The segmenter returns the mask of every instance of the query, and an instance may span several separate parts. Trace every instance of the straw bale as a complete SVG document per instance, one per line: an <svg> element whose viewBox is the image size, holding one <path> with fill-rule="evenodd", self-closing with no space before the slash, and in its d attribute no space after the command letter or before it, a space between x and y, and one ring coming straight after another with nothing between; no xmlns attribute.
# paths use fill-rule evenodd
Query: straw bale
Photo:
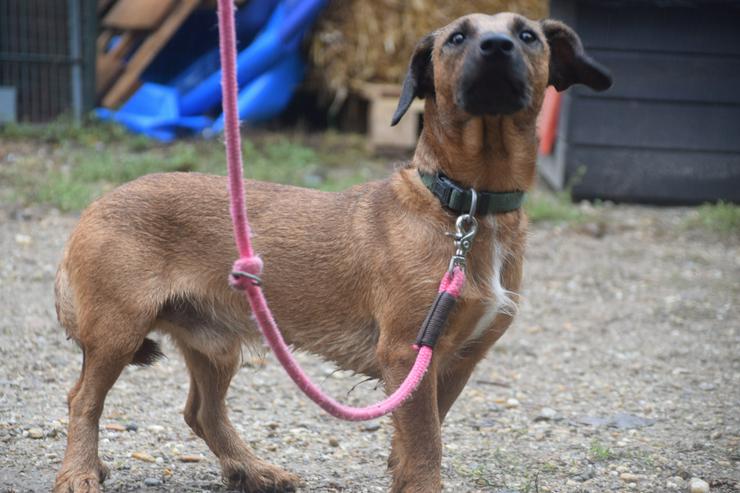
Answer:
<svg viewBox="0 0 740 493"><path fill-rule="evenodd" d="M310 42L309 57L312 67L310 79L312 85L340 98L351 91L359 91L364 83L397 83L401 81L406 69L409 57L415 45L422 36L460 16L473 12L492 13L507 11L517 12L532 18L545 17L548 3L543 0L463 0L459 1L423 0L331 0L319 20Z"/></svg>

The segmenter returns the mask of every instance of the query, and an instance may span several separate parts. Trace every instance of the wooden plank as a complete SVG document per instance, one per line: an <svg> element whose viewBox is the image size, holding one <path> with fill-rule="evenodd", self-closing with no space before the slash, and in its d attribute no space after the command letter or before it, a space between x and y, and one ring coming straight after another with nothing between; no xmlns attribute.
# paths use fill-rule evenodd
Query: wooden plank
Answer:
<svg viewBox="0 0 740 493"><path fill-rule="evenodd" d="M96 51L99 53L103 53L106 49L112 38L114 34L112 30L103 30L98 36L96 43Z"/></svg>
<svg viewBox="0 0 740 493"><path fill-rule="evenodd" d="M390 123L397 107L402 87L396 84L386 84L366 83L361 89L362 96L368 100L369 106L367 116L368 143L371 150L386 148L411 149L415 147L420 131L420 121L424 108L423 100L416 99L412 102L406 114L396 126L391 127Z"/></svg>
<svg viewBox="0 0 740 493"><path fill-rule="evenodd" d="M97 5L97 15L100 16L104 14L115 0L98 0Z"/></svg>
<svg viewBox="0 0 740 493"><path fill-rule="evenodd" d="M366 83L361 86L360 92L362 96L371 101L380 98L395 98L397 101L400 97L401 91L401 85L390 83Z"/></svg>
<svg viewBox="0 0 740 493"><path fill-rule="evenodd" d="M105 55L98 54L96 62L96 75L95 79L96 87L96 101L99 100L108 89L123 70L124 66L123 62L117 58Z"/></svg>
<svg viewBox="0 0 740 493"><path fill-rule="evenodd" d="M571 147L568 157L568 177L581 176L573 188L574 199L602 199L623 202L637 202L659 204L697 204L720 199L740 203L740 154L714 153L692 153L673 151L629 149L608 149L584 146Z"/></svg>
<svg viewBox="0 0 740 493"><path fill-rule="evenodd" d="M567 139L569 143L628 147L685 150L705 150L725 152L740 152L740 105L706 105L686 103L666 103L647 101L631 101L584 98L574 98L570 110L570 125Z"/></svg>
<svg viewBox="0 0 740 493"><path fill-rule="evenodd" d="M709 57L686 56L680 54L608 51L602 50L591 50L592 56L610 69L614 75L614 86L604 93L596 93L579 85L573 90L576 94L583 97L645 99L665 101L709 102L716 103L740 103L740 58L723 56Z"/></svg>
<svg viewBox="0 0 740 493"><path fill-rule="evenodd" d="M123 64L123 60L128 54L135 45L140 37L135 32L129 31L122 34L120 38L116 44L106 55L111 57L120 59Z"/></svg>
<svg viewBox="0 0 740 493"><path fill-rule="evenodd" d="M111 9L102 21L102 25L105 27L124 30L149 30L153 29L159 25L167 14L174 7L175 0L118 0Z"/></svg>
<svg viewBox="0 0 740 493"><path fill-rule="evenodd" d="M416 99L410 106L406 114L396 126L391 127L390 123L398 104L397 99L381 97L370 101L368 116L368 143L371 149L393 148L408 149L414 149L420 132L420 117L423 112L424 103Z"/></svg>
<svg viewBox="0 0 740 493"><path fill-rule="evenodd" d="M197 6L200 0L180 0L158 29L145 40L130 60L124 72L104 98L102 102L103 106L110 108L115 108L122 104L130 93L132 88L139 83L139 77L151 61Z"/></svg>
<svg viewBox="0 0 740 493"><path fill-rule="evenodd" d="M587 48L617 48L625 50L642 50L649 51L740 55L740 10L732 6L708 5L696 8L660 7L633 2L627 6L616 4L612 7L579 2L577 8L577 30Z"/></svg>

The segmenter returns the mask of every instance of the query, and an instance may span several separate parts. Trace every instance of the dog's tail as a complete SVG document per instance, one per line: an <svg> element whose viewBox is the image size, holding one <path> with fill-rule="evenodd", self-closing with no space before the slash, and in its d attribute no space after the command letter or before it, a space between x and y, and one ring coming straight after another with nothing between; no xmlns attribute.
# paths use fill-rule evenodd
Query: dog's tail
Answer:
<svg viewBox="0 0 740 493"><path fill-rule="evenodd" d="M148 366L154 363L164 355L158 342L146 337L141 345L134 355L132 362L130 364L138 366Z"/></svg>
<svg viewBox="0 0 740 493"><path fill-rule="evenodd" d="M61 264L57 271L54 285L55 303L57 318L61 325L65 328L68 338L78 340L78 329L77 318L74 303L74 296L68 278L66 270Z"/></svg>

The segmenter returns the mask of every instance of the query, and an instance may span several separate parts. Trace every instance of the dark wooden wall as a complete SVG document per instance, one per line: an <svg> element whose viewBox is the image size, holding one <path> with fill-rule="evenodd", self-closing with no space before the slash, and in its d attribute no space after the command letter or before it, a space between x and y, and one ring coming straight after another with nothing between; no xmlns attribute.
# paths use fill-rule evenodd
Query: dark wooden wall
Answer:
<svg viewBox="0 0 740 493"><path fill-rule="evenodd" d="M571 89L563 115L569 119L557 145L565 145L564 160L565 182L572 185L575 198L592 198L667 204L690 204L722 199L740 202L740 3L708 4L696 1L694 7L658 6L650 2L630 2L618 3L554 0L552 13L574 26L581 36L588 53L612 70L615 82L609 91L600 94L581 87Z"/></svg>

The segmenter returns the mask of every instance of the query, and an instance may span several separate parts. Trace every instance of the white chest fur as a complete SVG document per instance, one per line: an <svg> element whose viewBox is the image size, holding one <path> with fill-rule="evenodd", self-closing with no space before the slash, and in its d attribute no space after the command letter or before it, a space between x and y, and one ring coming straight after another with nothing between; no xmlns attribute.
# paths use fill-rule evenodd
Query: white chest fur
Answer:
<svg viewBox="0 0 740 493"><path fill-rule="evenodd" d="M492 216L486 219L487 224L491 229L493 234L492 263L492 268L489 286L493 295L492 299L488 302L486 310L476 324L466 342L471 342L480 338L486 331L490 329L493 322L497 315L502 313L514 315L518 308L516 303L512 298L512 292L504 288L502 280L503 271L510 257L511 252L506 249L504 242L500 241L500 234L495 217Z"/></svg>

